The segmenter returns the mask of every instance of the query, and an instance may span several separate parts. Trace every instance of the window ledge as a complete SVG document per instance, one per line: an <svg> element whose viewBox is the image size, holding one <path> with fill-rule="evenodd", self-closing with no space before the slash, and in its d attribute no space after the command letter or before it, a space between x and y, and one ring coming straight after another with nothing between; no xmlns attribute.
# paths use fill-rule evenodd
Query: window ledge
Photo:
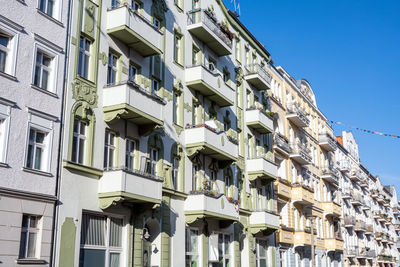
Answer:
<svg viewBox="0 0 400 267"><path fill-rule="evenodd" d="M33 84L31 84L31 87L34 89L53 97L58 98L58 95L57 94L47 90L39 87Z"/></svg>
<svg viewBox="0 0 400 267"><path fill-rule="evenodd" d="M45 171L38 170L25 167L22 168L23 171L31 173L40 175L44 176L53 177L53 174Z"/></svg>
<svg viewBox="0 0 400 267"><path fill-rule="evenodd" d="M9 79L13 81L17 81L17 78L15 76L8 74L4 72L1 72L0 70L0 76L2 76Z"/></svg>
<svg viewBox="0 0 400 267"><path fill-rule="evenodd" d="M103 176L103 170L80 164L70 161L65 161L64 159L62 166L68 169L69 169L81 172L88 174L93 175L99 178L99 177Z"/></svg>
<svg viewBox="0 0 400 267"><path fill-rule="evenodd" d="M46 264L47 262L45 260L39 259L17 259L16 262L18 264Z"/></svg>
<svg viewBox="0 0 400 267"><path fill-rule="evenodd" d="M7 163L1 162L0 163L0 167L7 168L9 168L9 165Z"/></svg>
<svg viewBox="0 0 400 267"><path fill-rule="evenodd" d="M37 12L41 15L52 21L62 27L64 27L63 23L60 21L49 15L45 13L39 9L37 7Z"/></svg>

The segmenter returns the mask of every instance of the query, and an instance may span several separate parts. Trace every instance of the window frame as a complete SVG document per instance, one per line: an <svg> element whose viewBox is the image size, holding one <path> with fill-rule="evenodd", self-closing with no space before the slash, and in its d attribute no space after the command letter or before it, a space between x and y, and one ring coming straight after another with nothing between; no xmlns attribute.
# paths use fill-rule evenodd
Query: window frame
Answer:
<svg viewBox="0 0 400 267"><path fill-rule="evenodd" d="M82 34L81 34L79 39L78 50L78 56L77 73L79 76L87 80L90 80L91 62L91 56L93 41L89 38ZM83 64L81 67L80 62L81 55L83 55L82 60ZM83 48L81 45L83 39L83 44L84 44ZM82 73L82 71L86 72L88 73ZM82 74L87 74L85 78L85 75ZM86 48L89 46L89 49Z"/></svg>
<svg viewBox="0 0 400 267"><path fill-rule="evenodd" d="M28 134L24 167L29 169L41 171L47 171L48 169L48 163L45 162L46 158L46 156L48 160L49 149L48 140L48 136L49 132L45 130L41 127L33 126L31 125L28 130ZM36 154L37 148L41 149L40 162L40 167L36 169ZM43 143L36 143L36 138L38 133L40 133L44 134ZM31 161L33 165L29 166L28 167L29 158L28 160L29 154L29 148L30 146L34 147L32 148L33 152ZM33 131L34 135L34 139L32 141L30 137L31 135L31 131Z"/></svg>
<svg viewBox="0 0 400 267"><path fill-rule="evenodd" d="M55 86L54 76L55 66L54 61L55 59L54 54L51 54L46 51L40 47L36 47L35 51L34 62L34 68L33 72L32 85L33 85L39 88L47 91L54 92ZM42 53L42 60L45 56L50 59L50 63L49 66L45 66L42 62L38 66L38 55ZM43 72L46 70L48 73L48 75L46 88L43 87ZM36 71L39 66L40 70L39 84L35 84Z"/></svg>
<svg viewBox="0 0 400 267"><path fill-rule="evenodd" d="M199 243L200 238L199 237L199 229L192 227L186 227L185 232L185 266L187 266L187 258L188 256L192 258L194 255L196 257L197 255L197 260L194 261L197 262L197 263L199 267L200 258ZM188 230L189 232L192 231L197 232L196 236L197 242L197 253L195 252L189 252L187 246L188 237L187 239ZM190 262L194 262L193 261L191 258ZM191 264L190 266L192 266Z"/></svg>
<svg viewBox="0 0 400 267"><path fill-rule="evenodd" d="M255 255L256 265L258 267L260 266L260 260L265 260L266 266L269 266L269 256L268 258L269 250L269 243L267 239L264 239L256 238L256 243L255 241L256 247L256 251ZM260 241L261 241L265 242L266 246L265 251L265 256L260 256Z"/></svg>
<svg viewBox="0 0 400 267"><path fill-rule="evenodd" d="M137 140L130 138L126 138L125 145L125 169L129 171L133 171L136 170L136 154L138 150L138 144ZM134 147L133 151L131 150L128 151L128 147L130 148L132 147L131 144L135 144L132 146ZM132 165L133 166L128 166L128 165ZM127 163L130 162L130 164ZM129 157L129 161L128 159Z"/></svg>
<svg viewBox="0 0 400 267"><path fill-rule="evenodd" d="M119 59L119 55L113 51L110 50L108 55L107 72L107 85L115 85L117 82L118 69Z"/></svg>
<svg viewBox="0 0 400 267"><path fill-rule="evenodd" d="M179 184L180 163L181 160L179 156L178 155L174 155L172 159L172 171L171 175L172 185L175 190L178 190Z"/></svg>
<svg viewBox="0 0 400 267"><path fill-rule="evenodd" d="M52 0L38 0L38 7L37 7L39 11L40 11L51 17L54 17L54 14L56 1ZM53 4L51 11L51 13L50 15L48 11L49 3L50 2L54 3ZM45 2L45 6L43 10L41 7L41 3L44 2Z"/></svg>
<svg viewBox="0 0 400 267"><path fill-rule="evenodd" d="M11 105L14 105L14 103L9 102L0 98L0 121L2 121L0 124L0 163L6 163L7 161L7 152L8 146L9 132L10 126L9 128L11 118L10 117L11 109Z"/></svg>
<svg viewBox="0 0 400 267"><path fill-rule="evenodd" d="M71 151L71 161L75 163L84 165L86 162L87 154L88 138L87 133L88 135L88 130L89 124L88 122L77 117L74 117L73 121L72 130L72 141L71 146L72 144ZM76 160L74 160L73 149L74 151L74 149L74 138L77 138L78 142L76 144L76 156L75 154ZM80 143L83 142L83 148L82 161L81 163L79 159L80 157ZM74 132L75 121L79 121L79 127L78 132ZM83 134L81 132L81 126L83 125L85 126L85 130Z"/></svg>
<svg viewBox="0 0 400 267"><path fill-rule="evenodd" d="M126 225L125 227L126 222L124 216L116 216L113 214L103 213L101 214L89 211L84 210L81 215L81 222L84 220L83 215L102 217L105 219L104 224L103 234L104 238L104 245L92 245L82 244L82 223L80 225L81 229L79 245L79 260L81 255L81 251L85 249L92 250L103 250L105 254L104 261L104 266L109 266L110 262L110 254L115 253L119 253L120 257L119 266L125 266L125 257L126 237ZM122 220L121 231L121 247L110 246L110 239L111 219Z"/></svg>
<svg viewBox="0 0 400 267"><path fill-rule="evenodd" d="M41 234L42 222L42 216L27 214L22 214L21 232L19 248L19 252L18 259L39 259L38 255L40 255ZM35 241L34 250L34 254L33 258L28 256L29 248L29 234L31 233L35 233L36 234ZM26 233L25 248L22 248L22 238L23 233ZM36 217L36 227L31 227L31 223L32 217ZM24 220L24 216L28 218L27 222L27 226L23 225Z"/></svg>
<svg viewBox="0 0 400 267"><path fill-rule="evenodd" d="M104 170L111 170L115 168L117 160L117 153L118 141L117 134L113 131L105 128L104 154L104 158L103 163Z"/></svg>
<svg viewBox="0 0 400 267"><path fill-rule="evenodd" d="M7 49L9 49L9 54L8 52L5 64L5 68L3 72L0 72L1 73L7 74L12 76L15 77L16 71L17 52L18 48L19 40L19 34L23 29L22 27L16 24L6 24L0 21L0 32L10 37L9 42Z"/></svg>

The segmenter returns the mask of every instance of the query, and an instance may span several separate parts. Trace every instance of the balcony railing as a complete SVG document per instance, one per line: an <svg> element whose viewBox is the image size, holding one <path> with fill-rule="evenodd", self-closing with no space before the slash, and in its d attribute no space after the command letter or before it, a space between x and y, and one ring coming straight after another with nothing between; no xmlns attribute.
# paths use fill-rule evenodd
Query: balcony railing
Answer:
<svg viewBox="0 0 400 267"><path fill-rule="evenodd" d="M345 161L342 161L338 162L339 170L343 172L349 172L350 170L350 164L349 162L344 160Z"/></svg>
<svg viewBox="0 0 400 267"><path fill-rule="evenodd" d="M361 231L365 232L367 228L366 225L366 223L362 221L357 220L354 228L356 232L357 231Z"/></svg>
<svg viewBox="0 0 400 267"><path fill-rule="evenodd" d="M297 143L292 143L290 144L291 150L290 158L291 158L299 163L304 165L311 164L312 160L311 156L310 155L310 150L303 144L299 142L295 142Z"/></svg>
<svg viewBox="0 0 400 267"><path fill-rule="evenodd" d="M188 12L188 30L198 38L209 46L216 53L220 56L227 55L231 53L232 45L232 40L230 36L226 33L227 29L223 30L223 26L220 25L214 15L210 11L203 9L197 9Z"/></svg>
<svg viewBox="0 0 400 267"><path fill-rule="evenodd" d="M245 79L250 83L256 87L261 90L269 89L271 86L270 87L272 77L271 76L261 65L257 64L249 64L245 66Z"/></svg>
<svg viewBox="0 0 400 267"><path fill-rule="evenodd" d="M339 180L339 173L335 166L331 165L327 166L329 167L325 167L322 169L322 173L321 178L328 180L328 181L333 183L338 184Z"/></svg>
<svg viewBox="0 0 400 267"><path fill-rule="evenodd" d="M310 121L307 117L305 113L293 103L288 103L287 108L288 114L286 115L287 119L291 120L293 123L299 127L308 127L310 123Z"/></svg>
<svg viewBox="0 0 400 267"><path fill-rule="evenodd" d="M354 227L356 223L356 221L355 217L350 215L350 216L348 215L344 217L344 223L345 227Z"/></svg>
<svg viewBox="0 0 400 267"><path fill-rule="evenodd" d="M277 150L283 154L287 155L291 152L291 148L290 148L288 140L278 133L275 133L274 136L273 140L274 142L274 149Z"/></svg>
<svg viewBox="0 0 400 267"><path fill-rule="evenodd" d="M326 134L320 134L319 137L319 145L325 149L326 150L331 151L335 151L337 148L337 146L335 141L333 137L332 138L330 134L324 133Z"/></svg>

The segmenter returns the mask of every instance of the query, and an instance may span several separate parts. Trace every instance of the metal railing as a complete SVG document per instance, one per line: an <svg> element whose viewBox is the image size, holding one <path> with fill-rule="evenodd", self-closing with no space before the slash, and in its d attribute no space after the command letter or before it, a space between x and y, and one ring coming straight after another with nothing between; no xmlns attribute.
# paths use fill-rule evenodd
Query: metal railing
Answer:
<svg viewBox="0 0 400 267"><path fill-rule="evenodd" d="M202 23L221 39L225 44L231 48L232 48L232 41L221 29L221 27L216 20L216 19L210 12L210 11L203 9L194 9L196 10L189 11L188 14L188 25L196 24L201 22Z"/></svg>
<svg viewBox="0 0 400 267"><path fill-rule="evenodd" d="M278 146L280 148L284 150L289 153L291 152L291 147L290 149L289 143L285 138L278 133L275 133L274 136L274 144Z"/></svg>
<svg viewBox="0 0 400 267"><path fill-rule="evenodd" d="M344 222L345 226L350 226L350 225L354 226L356 224L356 220L354 216L348 215L344 217Z"/></svg>
<svg viewBox="0 0 400 267"><path fill-rule="evenodd" d="M296 114L302 121L308 125L309 125L310 121L307 117L305 113L299 108L298 108L296 104L292 102L287 104L287 109L289 113L296 113Z"/></svg>
<svg viewBox="0 0 400 267"><path fill-rule="evenodd" d="M330 175L337 183L339 180L339 175L338 171L335 166L331 165L328 166L323 168L322 171L322 175Z"/></svg>
<svg viewBox="0 0 400 267"><path fill-rule="evenodd" d="M311 156L310 155L310 149L308 149L305 145L300 142L296 142L294 143L290 143L291 152L295 154L299 154L303 157L308 161L311 162L312 160Z"/></svg>
<svg viewBox="0 0 400 267"><path fill-rule="evenodd" d="M259 64L258 63L255 63L251 64L245 65L245 74L248 75L252 74L256 74L260 75L261 78L269 84L271 83L271 79L272 79L271 75Z"/></svg>

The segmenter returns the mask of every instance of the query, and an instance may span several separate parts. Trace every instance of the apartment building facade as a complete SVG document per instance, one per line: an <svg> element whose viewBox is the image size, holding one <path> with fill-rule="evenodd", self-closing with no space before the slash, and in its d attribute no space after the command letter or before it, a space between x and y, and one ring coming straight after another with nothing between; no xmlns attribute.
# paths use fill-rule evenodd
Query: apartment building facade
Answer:
<svg viewBox="0 0 400 267"><path fill-rule="evenodd" d="M345 243L345 266L398 266L399 254L397 247L398 233L397 227L398 219L398 203L396 191L393 186L383 186L380 181L379 177L372 175L360 161L357 142L351 132L344 131L341 136L337 137L338 150L335 156L337 164L340 170L340 178L341 198L343 199L342 230Z"/></svg>
<svg viewBox="0 0 400 267"><path fill-rule="evenodd" d="M272 140L273 120L268 109L267 90L271 87L268 71L269 53L219 0L169 1L157 0L129 1L71 0L70 37L65 112L64 148L62 158L62 178L60 182L60 203L58 213L55 266L276 266L279 262L274 233L279 227L279 217L276 211L273 183L277 175L277 167L273 160Z"/></svg>
<svg viewBox="0 0 400 267"><path fill-rule="evenodd" d="M333 137L333 130L327 122L325 117L318 108L312 88L306 79L296 80L280 66L271 69L272 78L271 101L271 110L275 113L274 130L274 141L275 159L278 166L278 178L275 182L275 191L278 203L278 212L280 216L281 228L276 234L282 266L311 266L313 256L316 266L342 266L343 244L339 222L341 214L341 201L337 193L339 180L337 174L338 170L334 161L334 154L337 146Z"/></svg>
<svg viewBox="0 0 400 267"><path fill-rule="evenodd" d="M54 211L56 201L56 191L60 134L65 54L67 15L67 1L33 0L8 1L0 6L0 178L0 266L51 266L51 261Z"/></svg>

